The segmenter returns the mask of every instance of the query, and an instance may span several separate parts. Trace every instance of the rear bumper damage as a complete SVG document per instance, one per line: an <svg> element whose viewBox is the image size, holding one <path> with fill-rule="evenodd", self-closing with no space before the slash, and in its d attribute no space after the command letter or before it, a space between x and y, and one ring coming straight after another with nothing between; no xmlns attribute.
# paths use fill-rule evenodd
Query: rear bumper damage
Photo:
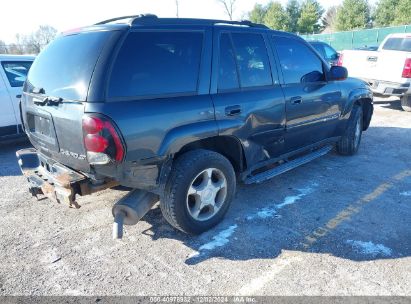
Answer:
<svg viewBox="0 0 411 304"><path fill-rule="evenodd" d="M59 203L66 203L71 207L80 208L79 204L75 201L76 195L86 195L119 185L117 181L111 181L97 184L92 182L91 178L80 172L71 169L44 156L32 148L20 150L16 152L17 159L22 172L29 182L29 192L38 199L38 195L43 195ZM121 239L123 235L123 224L128 225L135 225L159 200L159 196L153 193L138 189L134 189L114 204L112 211L114 219L113 228L113 239Z"/></svg>
<svg viewBox="0 0 411 304"><path fill-rule="evenodd" d="M75 200L76 195L86 195L118 185L115 181L93 184L90 178L83 174L73 170L38 153L36 149L31 148L17 151L16 154L20 168L23 174L27 179L29 183L29 190L32 195L38 198L39 195L43 195L59 203L63 203L67 204L71 207L80 207Z"/></svg>

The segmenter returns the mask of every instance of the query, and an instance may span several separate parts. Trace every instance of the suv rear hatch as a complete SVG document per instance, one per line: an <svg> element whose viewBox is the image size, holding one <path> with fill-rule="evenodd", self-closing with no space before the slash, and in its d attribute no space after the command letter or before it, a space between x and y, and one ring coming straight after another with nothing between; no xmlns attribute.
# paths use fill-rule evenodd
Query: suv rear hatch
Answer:
<svg viewBox="0 0 411 304"><path fill-rule="evenodd" d="M111 40L114 31L103 31L82 31L63 35L54 40L35 60L29 72L21 101L22 120L27 134L31 142L38 151L51 159L74 169L90 173L90 166L87 160L86 152L83 140L82 120L91 80L97 63L104 49Z"/></svg>

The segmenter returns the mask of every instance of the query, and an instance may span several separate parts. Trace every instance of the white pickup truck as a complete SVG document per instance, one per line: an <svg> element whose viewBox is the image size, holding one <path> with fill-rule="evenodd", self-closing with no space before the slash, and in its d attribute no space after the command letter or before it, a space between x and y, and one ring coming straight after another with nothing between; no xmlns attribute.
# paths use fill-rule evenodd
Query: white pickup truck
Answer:
<svg viewBox="0 0 411 304"><path fill-rule="evenodd" d="M405 111L411 112L411 33L389 34L381 44L377 51L351 50L346 50L341 52L338 64L348 68L349 76L362 79L370 84L375 96L387 97L396 96L400 98L402 107Z"/></svg>
<svg viewBox="0 0 411 304"><path fill-rule="evenodd" d="M19 104L22 92L22 88L28 72L34 60L35 56L9 55L0 55L0 141L25 134L23 133L21 127Z"/></svg>

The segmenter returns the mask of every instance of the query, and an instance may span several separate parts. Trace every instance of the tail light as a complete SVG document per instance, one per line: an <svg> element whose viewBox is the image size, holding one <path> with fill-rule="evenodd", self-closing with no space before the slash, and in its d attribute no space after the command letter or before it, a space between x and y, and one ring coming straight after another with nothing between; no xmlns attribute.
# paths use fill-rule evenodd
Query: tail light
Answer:
<svg viewBox="0 0 411 304"><path fill-rule="evenodd" d="M344 57L343 53L340 53L339 56L337 64L337 66L343 66L343 57Z"/></svg>
<svg viewBox="0 0 411 304"><path fill-rule="evenodd" d="M111 121L107 118L100 116L89 115L91 116L84 116L82 122L84 140L84 144L87 151L87 155L88 159L91 164L108 164L111 160L121 162L124 157L124 147L119 134Z"/></svg>
<svg viewBox="0 0 411 304"><path fill-rule="evenodd" d="M403 67L402 77L405 78L411 78L411 58L407 58L405 61L404 68Z"/></svg>

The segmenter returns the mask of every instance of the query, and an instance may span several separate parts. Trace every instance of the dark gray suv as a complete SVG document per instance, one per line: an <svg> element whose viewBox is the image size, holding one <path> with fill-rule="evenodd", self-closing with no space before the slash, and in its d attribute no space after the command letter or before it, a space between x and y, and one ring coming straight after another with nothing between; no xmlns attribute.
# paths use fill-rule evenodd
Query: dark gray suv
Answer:
<svg viewBox="0 0 411 304"><path fill-rule="evenodd" d="M350 155L357 153L363 131L368 128L373 113L372 94L367 84L357 79L348 79L346 68L329 66L307 42L295 35L271 30L262 25L246 22L188 19L163 19L149 14L111 19L92 26L64 33L49 45L36 59L29 73L21 102L21 113L25 130L34 148L17 151L19 163L30 184L32 195L45 195L55 200L79 207L75 199L76 195L85 195L119 185L134 189L114 206L115 235L121 235L122 224L135 224L159 199L162 212L170 224L185 232L197 234L209 229L222 219L234 197L237 182L259 183L325 154L335 146L339 154Z"/></svg>

